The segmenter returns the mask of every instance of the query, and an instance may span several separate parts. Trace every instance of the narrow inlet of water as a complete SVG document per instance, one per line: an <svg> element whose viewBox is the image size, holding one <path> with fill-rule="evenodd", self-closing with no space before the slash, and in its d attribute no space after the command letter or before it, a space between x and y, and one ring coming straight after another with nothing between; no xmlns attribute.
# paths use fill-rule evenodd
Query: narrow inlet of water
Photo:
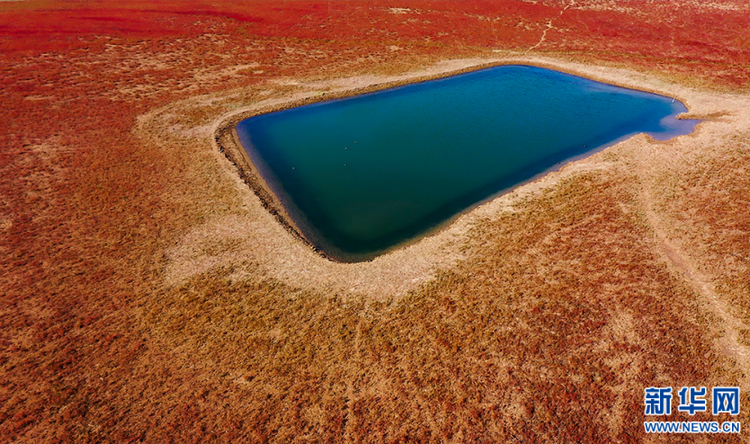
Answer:
<svg viewBox="0 0 750 444"><path fill-rule="evenodd" d="M675 119L678 114L688 111L682 103L669 97L619 87L547 69L514 65L496 67L352 97L319 103L247 118L236 126L237 135L250 158L304 236L328 256L346 262L368 260L389 249L425 233L475 205L575 158L636 134L647 133L660 141L692 132L697 121Z"/></svg>

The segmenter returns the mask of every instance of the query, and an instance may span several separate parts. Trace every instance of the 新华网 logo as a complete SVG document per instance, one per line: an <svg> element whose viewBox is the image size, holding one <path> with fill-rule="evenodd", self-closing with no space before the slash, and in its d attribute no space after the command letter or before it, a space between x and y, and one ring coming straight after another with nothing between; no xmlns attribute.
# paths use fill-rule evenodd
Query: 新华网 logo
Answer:
<svg viewBox="0 0 750 444"><path fill-rule="evenodd" d="M706 387L690 387L683 387L677 392L678 404L677 411L686 413L691 416L698 412L708 412L709 404L712 415L728 414L736 417L740 412L740 387L715 387L711 389L710 394ZM644 428L647 433L740 433L741 425L739 421L726 421L722 423L715 421L649 421L644 423ZM644 389L645 416L668 416L672 414L673 394L673 387L649 387Z"/></svg>

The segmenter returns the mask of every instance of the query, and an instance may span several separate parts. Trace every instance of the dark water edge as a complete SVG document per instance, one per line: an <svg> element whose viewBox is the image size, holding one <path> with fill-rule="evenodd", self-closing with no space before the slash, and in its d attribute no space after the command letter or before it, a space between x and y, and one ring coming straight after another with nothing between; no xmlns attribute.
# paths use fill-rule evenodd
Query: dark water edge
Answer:
<svg viewBox="0 0 750 444"><path fill-rule="evenodd" d="M356 262L370 259L445 225L459 215L488 200L561 167L570 160L584 157L643 131L660 141L692 132L697 121L674 118L688 109L683 104L669 97L618 87L547 69L511 64L448 77L251 117L239 123L235 131L256 168L304 236L328 257L341 262Z"/></svg>

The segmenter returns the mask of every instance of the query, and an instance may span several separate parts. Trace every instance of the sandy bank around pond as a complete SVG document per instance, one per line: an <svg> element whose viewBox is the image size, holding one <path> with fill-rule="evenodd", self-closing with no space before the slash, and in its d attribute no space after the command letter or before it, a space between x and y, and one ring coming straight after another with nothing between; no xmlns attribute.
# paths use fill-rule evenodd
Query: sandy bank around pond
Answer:
<svg viewBox="0 0 750 444"><path fill-rule="evenodd" d="M237 203L231 213L221 212L181 235L179 242L166 253L165 279L168 285L177 285L192 277L218 267L230 269L234 281L258 272L298 288L355 294L375 299L403 296L462 259L471 245L470 232L478 223L512 211L524 201L572 176L594 171L603 174L647 174L688 158L705 155L713 140L727 137L750 126L750 97L700 91L627 70L576 63L548 58L510 55L506 57L446 61L416 72L392 77L366 76L328 80L278 79L272 84L198 97L175 103L142 116L135 132L156 146L171 150L185 144L199 145L206 148L206 160L213 162L206 174L219 174L211 180L230 181L232 192L226 198ZM673 97L683 102L690 111L685 117L706 119L692 134L659 143L644 135L636 136L584 159L572 162L555 171L493 199L455 218L440 229L368 262L338 263L324 258L306 242L248 159L233 130L237 122L251 116L329 99L354 95L502 64L527 64L556 70L607 83Z"/></svg>

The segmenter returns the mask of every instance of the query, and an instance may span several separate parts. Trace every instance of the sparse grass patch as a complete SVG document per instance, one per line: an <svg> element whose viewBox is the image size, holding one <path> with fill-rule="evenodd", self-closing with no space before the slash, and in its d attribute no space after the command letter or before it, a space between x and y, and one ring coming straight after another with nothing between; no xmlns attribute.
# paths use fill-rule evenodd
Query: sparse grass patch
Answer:
<svg viewBox="0 0 750 444"><path fill-rule="evenodd" d="M179 2L0 2L0 314L0 442L483 442L642 442L643 388L652 385L735 385L743 372L715 345L717 320L699 306L694 290L669 269L654 250L653 234L638 210L636 177L612 173L583 173L476 226L460 249L468 258L401 300L384 294L380 303L341 291L313 291L274 281L254 262L212 268L173 288L165 284L166 253L184 234L208 220L230 213L239 200L230 180L222 175L208 144L181 146L179 133L211 122L227 103L205 104L170 122L175 135L159 145L135 133L144 114L177 101L232 90L252 101L294 93L293 79L335 80L351 76L404 73L444 60L526 50L537 44L552 18L553 24L535 51L582 62L627 67L684 84L733 92L749 90L748 6L742 1L714 2L597 2L566 9L560 2L460 2L416 0L394 12L388 2ZM707 274L720 276L714 286L738 318L750 323L748 133L706 148L707 158L669 181L656 210L673 221L674 233ZM205 246L208 256L237 247L231 242ZM746 390L740 420L749 425ZM748 345L747 328L738 339Z"/></svg>

